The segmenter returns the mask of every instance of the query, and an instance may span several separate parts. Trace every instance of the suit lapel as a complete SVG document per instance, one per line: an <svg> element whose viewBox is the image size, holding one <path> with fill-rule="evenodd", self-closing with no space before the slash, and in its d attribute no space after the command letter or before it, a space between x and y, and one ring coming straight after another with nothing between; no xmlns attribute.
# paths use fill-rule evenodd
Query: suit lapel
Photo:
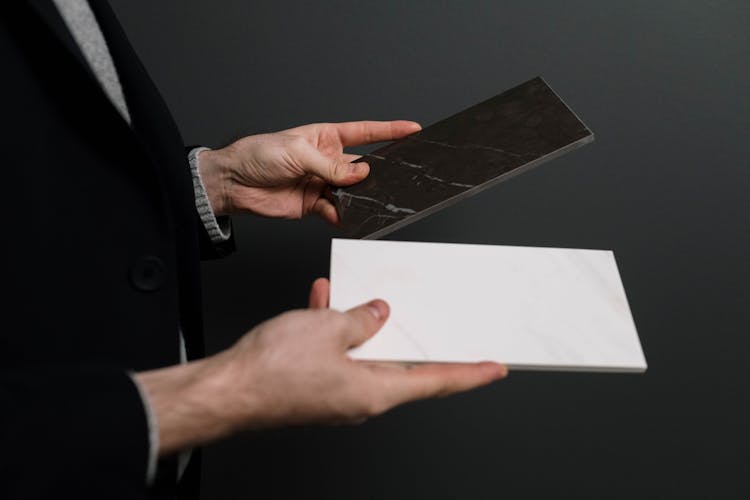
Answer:
<svg viewBox="0 0 750 500"><path fill-rule="evenodd" d="M149 151L153 151L154 138L149 136L151 123L149 107L156 101L162 105L158 92L130 47L125 35L107 3L102 1L90 0L89 3L103 33L122 87L127 106L133 122L128 128ZM54 3L50 0L28 0L28 2L44 25L70 56L74 70L81 71L86 75L95 88L94 92L99 99L104 99L104 104L112 113L116 114L119 121L125 122L119 112L106 94Z"/></svg>
<svg viewBox="0 0 750 500"><path fill-rule="evenodd" d="M196 273L195 264L198 260L197 249L198 234L192 187L186 156L179 131L158 91L130 45L114 14L105 1L91 0L90 4L104 35L121 83L133 125L129 127L107 96L92 71L54 4L49 0L27 0L39 18L63 49L61 53L70 55L71 69L82 73L78 85L91 85L90 89L83 91L90 98L101 100L94 108L101 106L109 109L100 109L108 116L100 126L111 126L118 128L113 133L130 135L133 139L132 145L140 148L149 160L142 167L150 168L160 179L170 215L170 231L174 233L179 247L178 258L183 274L189 276ZM191 358L202 353L200 309L200 292L198 287L180 289L185 340Z"/></svg>
<svg viewBox="0 0 750 500"><path fill-rule="evenodd" d="M33 7L39 17L68 52L76 62L81 70L85 71L92 79L96 79L89 65L58 10L51 0L29 0L29 4Z"/></svg>

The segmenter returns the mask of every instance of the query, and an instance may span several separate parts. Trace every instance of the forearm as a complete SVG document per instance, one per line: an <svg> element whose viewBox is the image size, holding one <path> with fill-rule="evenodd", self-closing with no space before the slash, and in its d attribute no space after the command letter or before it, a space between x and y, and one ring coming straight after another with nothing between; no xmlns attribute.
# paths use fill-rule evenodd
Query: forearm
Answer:
<svg viewBox="0 0 750 500"><path fill-rule="evenodd" d="M498 380L507 374L506 368L495 363L424 365L417 367L369 362L361 363L348 358L348 350L363 343L382 327L389 314L388 305L382 301L375 300L344 313L327 309L312 309L286 312L255 327L230 348L214 356L186 364L135 374L136 379L145 392L159 429L159 452L161 456L219 439L241 430L316 423L360 422L404 402L466 390ZM311 294L311 302L322 306L328 290Z"/></svg>
<svg viewBox="0 0 750 500"><path fill-rule="evenodd" d="M145 392L157 423L159 436L159 456L164 456L182 450L220 439L231 434L238 427L230 391L232 378L228 364L224 362L220 355L166 368L138 373L134 376Z"/></svg>

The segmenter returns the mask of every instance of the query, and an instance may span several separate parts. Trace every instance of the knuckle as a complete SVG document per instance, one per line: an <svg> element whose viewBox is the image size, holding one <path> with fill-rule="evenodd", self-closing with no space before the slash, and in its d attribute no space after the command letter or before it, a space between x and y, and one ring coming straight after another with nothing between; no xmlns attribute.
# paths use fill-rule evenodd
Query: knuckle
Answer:
<svg viewBox="0 0 750 500"><path fill-rule="evenodd" d="M332 161L329 165L329 170L330 178L335 178L340 177L346 174L346 170L347 166L344 162L338 161Z"/></svg>
<svg viewBox="0 0 750 500"><path fill-rule="evenodd" d="M325 311L329 313L327 316L327 320L331 325L332 329L338 332L345 331L349 329L351 325L349 315L329 310Z"/></svg>
<svg viewBox="0 0 750 500"><path fill-rule="evenodd" d="M354 332L360 332L363 328L363 315L359 314L358 310L355 314L347 314L345 318L345 326L347 330Z"/></svg>
<svg viewBox="0 0 750 500"><path fill-rule="evenodd" d="M322 309L315 311L317 313L316 324L320 325L321 329L325 331L327 336L331 339L339 339L349 331L349 321L345 314L335 311Z"/></svg>
<svg viewBox="0 0 750 500"><path fill-rule="evenodd" d="M290 135L285 138L285 143L283 147L287 150L293 154L298 155L304 153L308 146L308 144L305 138L301 136L297 135Z"/></svg>

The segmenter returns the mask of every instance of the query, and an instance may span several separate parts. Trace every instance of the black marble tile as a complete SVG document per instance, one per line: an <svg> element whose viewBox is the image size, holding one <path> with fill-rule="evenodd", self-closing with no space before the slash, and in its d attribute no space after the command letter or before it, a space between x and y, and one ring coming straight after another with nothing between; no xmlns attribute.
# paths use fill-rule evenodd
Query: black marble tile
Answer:
<svg viewBox="0 0 750 500"><path fill-rule="evenodd" d="M371 167L369 176L361 183L332 191L344 233L351 237L371 239L379 237L481 191L543 162L592 141L593 134L542 79L537 77L430 126L415 134L394 142L362 157Z"/></svg>

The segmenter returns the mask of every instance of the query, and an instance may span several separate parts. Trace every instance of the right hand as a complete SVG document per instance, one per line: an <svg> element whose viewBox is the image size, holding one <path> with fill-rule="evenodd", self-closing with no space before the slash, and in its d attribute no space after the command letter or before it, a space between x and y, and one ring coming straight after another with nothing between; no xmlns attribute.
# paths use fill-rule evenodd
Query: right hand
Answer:
<svg viewBox="0 0 750 500"><path fill-rule="evenodd" d="M340 222L334 206L325 195L327 185L346 186L362 181L369 174L369 166L363 162L351 163L360 156L344 152L349 147L399 139L422 129L417 122L397 120L393 121L362 121L339 123L319 123L301 126L279 132L247 136L221 149L203 151L199 157L200 174L215 214L251 213L262 216L298 219L307 214L316 214L335 226Z"/></svg>

